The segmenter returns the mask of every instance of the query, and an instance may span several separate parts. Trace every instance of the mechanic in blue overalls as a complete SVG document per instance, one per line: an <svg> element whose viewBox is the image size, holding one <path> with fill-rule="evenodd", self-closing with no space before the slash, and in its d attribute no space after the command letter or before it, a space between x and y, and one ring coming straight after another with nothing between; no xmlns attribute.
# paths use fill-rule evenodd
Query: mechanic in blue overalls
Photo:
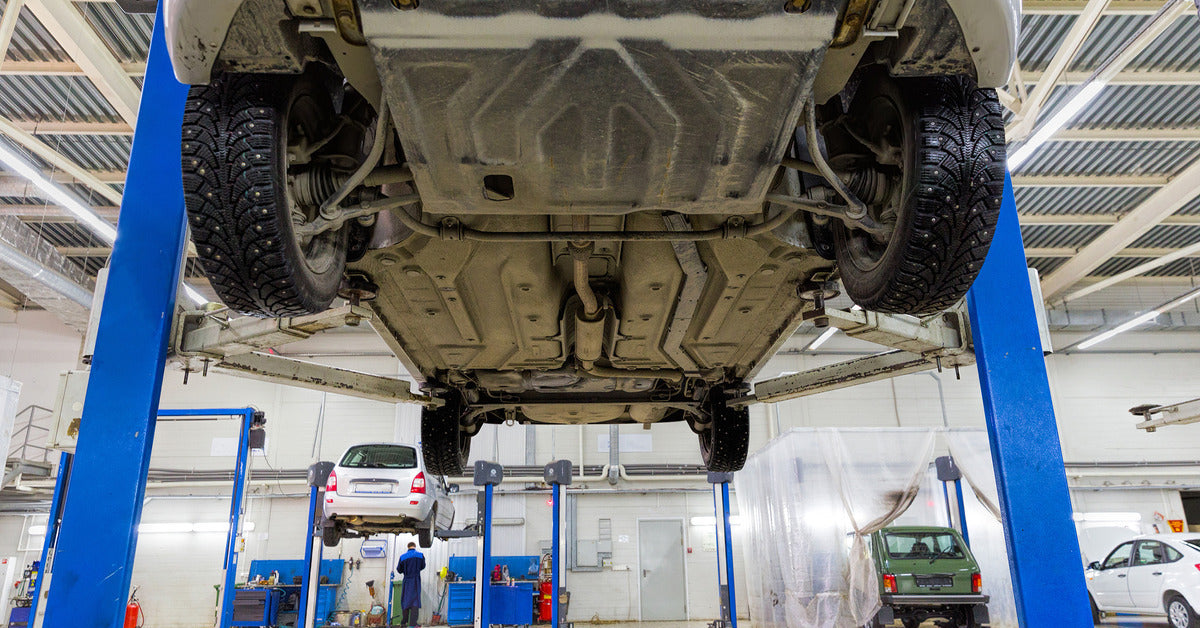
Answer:
<svg viewBox="0 0 1200 628"><path fill-rule="evenodd" d="M402 626L417 626L418 619L421 603L421 586L420 573L425 567L425 558L416 548L416 544L411 542L407 545L408 551L401 556L397 565L397 570L403 578L401 602L402 616Z"/></svg>

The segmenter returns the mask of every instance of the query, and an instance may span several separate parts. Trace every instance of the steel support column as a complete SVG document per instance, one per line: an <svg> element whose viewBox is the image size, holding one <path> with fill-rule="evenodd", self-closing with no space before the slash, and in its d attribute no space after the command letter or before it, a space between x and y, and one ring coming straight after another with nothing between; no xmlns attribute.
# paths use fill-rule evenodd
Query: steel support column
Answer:
<svg viewBox="0 0 1200 628"><path fill-rule="evenodd" d="M998 226L986 262L967 297L975 352L1011 568L1018 619L1023 627L1090 628L1092 624L1059 438L1039 334L1011 182L1008 177Z"/></svg>
<svg viewBox="0 0 1200 628"><path fill-rule="evenodd" d="M244 408L239 434L238 447L226 545L224 560L224 582L221 594L221 611L220 628L226 628L232 625L234 594L238 565L239 549L238 544L241 528L241 516L244 510L245 500L245 488L247 483L251 451L250 433L254 420L255 412L254 408Z"/></svg>
<svg viewBox="0 0 1200 628"><path fill-rule="evenodd" d="M178 154L183 108L187 90L173 75L162 33L161 4L154 28L135 139L133 143L121 213L83 415L55 559L55 573L50 582L44 625L50 628L122 626L132 570L168 342L185 243L185 221L180 160L168 157Z"/></svg>
<svg viewBox="0 0 1200 628"><path fill-rule="evenodd" d="M312 572L315 522L317 521L317 508L322 505L319 499L319 490L317 486L311 486L307 521L304 558L305 562L305 568L303 573L299 598L298 616L296 623L297 628L302 628L310 625L306 620L308 610L307 605L311 587L320 579L314 580ZM388 610L389 624L391 620L391 589L389 585L388 594ZM393 569L389 569L389 574L395 573Z"/></svg>

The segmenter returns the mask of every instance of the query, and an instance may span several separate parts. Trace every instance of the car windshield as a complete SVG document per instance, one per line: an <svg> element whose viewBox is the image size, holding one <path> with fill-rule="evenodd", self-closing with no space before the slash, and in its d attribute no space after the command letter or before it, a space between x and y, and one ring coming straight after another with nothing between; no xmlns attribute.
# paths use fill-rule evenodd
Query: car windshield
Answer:
<svg viewBox="0 0 1200 628"><path fill-rule="evenodd" d="M886 548L890 557L894 559L925 559L932 560L945 558L960 559L966 557L952 533L931 531L926 532L916 531L906 531L904 532L886 532L884 536Z"/></svg>
<svg viewBox="0 0 1200 628"><path fill-rule="evenodd" d="M356 468L410 469L417 467L417 453L413 447L399 445L379 444L352 446L345 454L339 464L341 467Z"/></svg>

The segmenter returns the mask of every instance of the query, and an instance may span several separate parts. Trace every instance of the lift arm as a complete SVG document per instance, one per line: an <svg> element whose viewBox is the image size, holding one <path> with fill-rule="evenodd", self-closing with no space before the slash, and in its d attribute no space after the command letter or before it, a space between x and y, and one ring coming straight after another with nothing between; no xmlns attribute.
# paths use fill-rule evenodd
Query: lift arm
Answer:
<svg viewBox="0 0 1200 628"><path fill-rule="evenodd" d="M268 319L254 318L228 318L222 313L189 311L178 314L174 328L172 346L175 356L183 360L185 369L190 372L212 368L235 373L249 378L380 401L417 403L429 406L440 405L440 400L410 391L410 382L398 378L366 373L275 355L267 352L282 345L306 339L319 332L345 326L355 326L374 318L371 309L356 305L347 305L314 315ZM200 370L194 367L194 362L204 363Z"/></svg>
<svg viewBox="0 0 1200 628"><path fill-rule="evenodd" d="M891 347L895 350L849 360L755 383L754 394L732 400L733 404L746 405L757 402L777 402L940 367L968 365L974 363L974 356L969 347L969 327L961 305L943 314L926 320L858 310L815 310L805 314L806 318L823 321L841 330L848 336Z"/></svg>
<svg viewBox="0 0 1200 628"><path fill-rule="evenodd" d="M1131 413L1144 419L1134 427L1153 433L1159 427L1170 425L1180 425L1200 422L1200 398L1192 400L1171 405L1159 406L1148 404L1130 409ZM1156 418L1155 415L1161 415Z"/></svg>

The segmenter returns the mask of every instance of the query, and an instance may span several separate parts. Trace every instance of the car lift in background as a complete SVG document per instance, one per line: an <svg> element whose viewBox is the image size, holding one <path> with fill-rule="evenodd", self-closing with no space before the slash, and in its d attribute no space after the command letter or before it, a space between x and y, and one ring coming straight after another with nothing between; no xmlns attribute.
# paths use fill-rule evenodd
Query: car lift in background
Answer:
<svg viewBox="0 0 1200 628"><path fill-rule="evenodd" d="M180 161L161 156L178 154L181 123L188 87L175 80L167 53L160 2L153 32L119 222L99 319L71 477L56 535L53 577L44 595L46 627L121 626L129 589L158 404L168 348L191 369L193 361L263 379L373 399L437 405L438 401L412 392L403 380L266 355L260 348L312 334L308 329L359 323L368 313L350 306L320 315L293 319L216 321L202 313L180 312L175 307L187 242ZM742 404L782 400L935 367L977 364L1010 560L1018 618L1022 625L1090 628L1090 612L1060 446L1011 181L1006 183L1000 218L985 265L966 299L969 318L959 310L921 321L862 312L817 309L815 322L826 322L854 336L894 347L891 351L756 384L754 394L730 402Z"/></svg>
<svg viewBox="0 0 1200 628"><path fill-rule="evenodd" d="M714 502L715 533L717 556L717 578L719 594L721 618L709 624L710 628L737 628L736 591L734 573L732 528L731 524L729 487L734 474L726 473L708 472L707 479L712 486Z"/></svg>
<svg viewBox="0 0 1200 628"><path fill-rule="evenodd" d="M948 526L957 528L968 548L971 546L967 525L964 496L962 485L962 473L951 456L942 456L935 459L935 466L938 480L943 483L943 493L945 501ZM948 486L953 483L956 497L956 505L957 521L952 512Z"/></svg>
<svg viewBox="0 0 1200 628"><path fill-rule="evenodd" d="M224 558L224 583L221 601L221 628L228 628L232 610L232 597L224 594L233 590L237 569L238 556L244 541L241 537L242 517L245 511L245 490L249 474L251 450L263 448L265 443L265 418L263 413L252 407L240 408L166 409L157 411L157 422L170 421L202 421L234 418L240 420L229 521ZM65 498L70 494L72 472L73 454L65 452L61 454L42 553L41 564L45 566L36 581L31 612L31 628L38 628L43 625L48 605L42 604L43 589L52 581L57 543Z"/></svg>

